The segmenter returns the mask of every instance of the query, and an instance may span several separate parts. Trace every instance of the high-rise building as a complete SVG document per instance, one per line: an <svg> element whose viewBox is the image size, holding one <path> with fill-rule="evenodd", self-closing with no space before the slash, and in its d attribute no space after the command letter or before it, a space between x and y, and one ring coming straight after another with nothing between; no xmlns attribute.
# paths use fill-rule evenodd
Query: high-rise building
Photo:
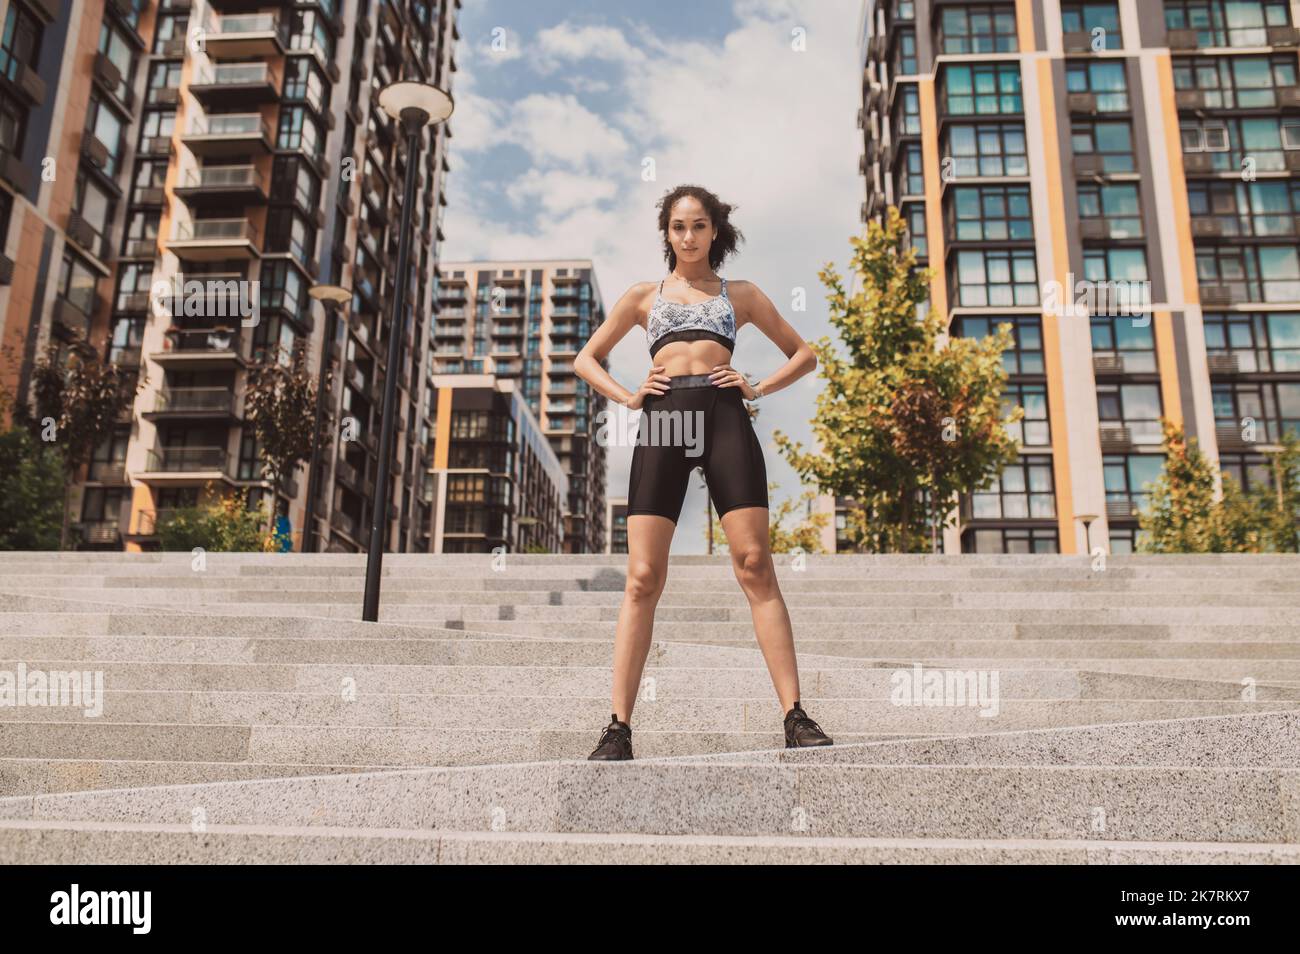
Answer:
<svg viewBox="0 0 1300 954"><path fill-rule="evenodd" d="M323 397L339 428L322 454L316 515L321 549L358 551L368 544L385 373L396 373L398 402L387 524L388 550L418 552L430 549L434 392L431 340L451 122L423 131L409 268L394 275L407 147L399 128L378 106L378 90L401 78L452 89L458 0L8 0L0 55L0 203L3 339L21 359L3 372L11 393L27 394L34 360L52 340L63 355L82 348L144 374L132 413L96 452L73 503L84 545L146 549L156 546L159 522L168 512L222 492L238 491L254 504L272 493L244 410L249 366L304 347L314 374L321 361L331 361L334 381ZM302 470L273 501L300 539L308 483ZM354 294L333 318L306 293L316 283L342 285ZM407 281L406 312L394 330L389 315L397 280ZM403 335L403 365L386 369L389 335Z"/></svg>
<svg viewBox="0 0 1300 954"><path fill-rule="evenodd" d="M442 263L433 353L436 372L443 374L488 374L515 381L533 415L539 419L568 480L564 516L564 551L568 553L606 553L606 449L597 441L596 404L605 400L577 375L572 364L580 349L606 316L590 259L536 261L463 261Z"/></svg>
<svg viewBox="0 0 1300 954"><path fill-rule="evenodd" d="M947 551L1079 552L1107 541L1113 553L1132 550L1146 483L1161 471L1161 416L1177 422L1223 470L1249 486L1270 479L1263 454L1286 429L1300 429L1300 93L1297 81L1300 3L1290 0L866 0L861 21L864 222L899 208L923 263L934 269L929 305L948 315L950 334L983 336L1008 321L1016 343L1003 357L1009 374L1008 399L1023 406L1022 453L991 488L960 502L960 527L945 536Z"/></svg>

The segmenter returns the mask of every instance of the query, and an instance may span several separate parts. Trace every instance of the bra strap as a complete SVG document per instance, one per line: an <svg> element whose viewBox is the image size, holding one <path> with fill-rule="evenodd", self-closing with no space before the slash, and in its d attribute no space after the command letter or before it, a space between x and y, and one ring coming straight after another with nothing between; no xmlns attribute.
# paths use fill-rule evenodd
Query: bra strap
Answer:
<svg viewBox="0 0 1300 954"><path fill-rule="evenodd" d="M727 281L726 277L721 277L721 296L725 299L727 296Z"/></svg>

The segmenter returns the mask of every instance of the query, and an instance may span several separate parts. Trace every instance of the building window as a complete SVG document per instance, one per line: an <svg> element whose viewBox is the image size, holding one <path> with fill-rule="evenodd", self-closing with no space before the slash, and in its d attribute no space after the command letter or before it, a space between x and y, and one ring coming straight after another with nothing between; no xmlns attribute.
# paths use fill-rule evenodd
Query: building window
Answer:
<svg viewBox="0 0 1300 954"><path fill-rule="evenodd" d="M1138 285L1131 296L1119 298L1120 305L1139 305L1148 303L1149 295L1143 295L1142 285L1148 281L1145 252L1143 248L1112 247L1108 248L1086 248L1083 255L1084 277L1087 281L1098 283L1133 283ZM1126 290L1121 286L1120 291Z"/></svg>
<svg viewBox="0 0 1300 954"><path fill-rule="evenodd" d="M1300 229L1300 180L1277 180L1246 182L1192 180L1187 183L1190 214L1194 220L1214 222L1215 235L1225 237L1250 236L1295 236Z"/></svg>
<svg viewBox="0 0 1300 954"><path fill-rule="evenodd" d="M310 171L310 167L301 159L290 156L276 156L273 166L272 199L278 202L294 203L303 213L311 213L318 207L321 185L319 178Z"/></svg>
<svg viewBox="0 0 1300 954"><path fill-rule="evenodd" d="M945 132L944 156L952 159L951 171L954 178L983 177L1028 176L1028 170L1025 136L1022 126L1010 124L985 124L967 125L951 125Z"/></svg>
<svg viewBox="0 0 1300 954"><path fill-rule="evenodd" d="M896 199L908 195L924 195L924 186L923 163L920 147L915 145L908 145L902 150L903 154L900 166L901 175L900 182L896 190Z"/></svg>
<svg viewBox="0 0 1300 954"><path fill-rule="evenodd" d="M1103 173L1110 174L1135 172L1135 164L1130 125L1123 121L1096 121L1092 122L1077 122L1072 125L1072 144L1075 155L1096 155L1100 157Z"/></svg>
<svg viewBox="0 0 1300 954"><path fill-rule="evenodd" d="M1046 384L1012 383L1006 384L1002 397L1002 414L1006 418L1018 405L1025 410L1021 420L1007 425L1008 433L1026 447L1050 447L1051 441L1046 388Z"/></svg>
<svg viewBox="0 0 1300 954"><path fill-rule="evenodd" d="M160 100L160 90L179 90L181 81L182 65L181 61L157 61L150 66L148 74L148 84L146 98L147 104L157 104Z"/></svg>
<svg viewBox="0 0 1300 954"><path fill-rule="evenodd" d="M1179 91L1198 91L1202 94L1199 105L1207 109L1274 108L1278 106L1277 89L1297 86L1297 61L1294 55L1283 54L1268 56L1196 57L1175 58L1173 62L1174 88Z"/></svg>
<svg viewBox="0 0 1300 954"><path fill-rule="evenodd" d="M114 201L107 191L90 178L84 170L78 169L75 187L73 208L94 233L94 237L88 248L98 257L105 258L106 248L105 237L113 215Z"/></svg>
<svg viewBox="0 0 1300 954"><path fill-rule="evenodd" d="M58 285L58 295L87 315L92 314L95 309L96 287L98 275L93 269L70 251L65 251L62 260Z"/></svg>
<svg viewBox="0 0 1300 954"><path fill-rule="evenodd" d="M28 12L21 3L11 2L6 12L2 37L0 37L0 73L16 84L21 69L25 67L33 71L37 69L39 52L43 30L39 21Z"/></svg>
<svg viewBox="0 0 1300 954"><path fill-rule="evenodd" d="M300 150L315 159L320 158L324 145L324 138L315 119L310 116L304 107L281 107L277 140L277 149L286 150Z"/></svg>
<svg viewBox="0 0 1300 954"><path fill-rule="evenodd" d="M1203 316L1207 353L1211 358L1225 356L1235 358L1235 370L1246 373L1300 371L1300 312L1271 312L1267 313L1210 313Z"/></svg>
<svg viewBox="0 0 1300 954"><path fill-rule="evenodd" d="M1093 355L1117 359L1122 370L1127 373L1156 373L1157 367L1152 327L1148 317L1093 316L1090 320Z"/></svg>
<svg viewBox="0 0 1300 954"><path fill-rule="evenodd" d="M1023 111L1020 68L1018 63L999 63L1001 64L956 65L949 66L944 70L941 107L947 115L1019 114Z"/></svg>
<svg viewBox="0 0 1300 954"><path fill-rule="evenodd" d="M283 100L305 102L317 113L321 113L326 104L325 95L326 84L323 76L313 60L305 57L288 58L285 70L285 77L283 91Z"/></svg>
<svg viewBox="0 0 1300 954"><path fill-rule="evenodd" d="M1104 428L1128 428L1130 442L1136 444L1160 444L1163 436L1160 421L1162 406L1159 384L1122 383L1124 384L1097 384L1097 404L1099 423Z"/></svg>
<svg viewBox="0 0 1300 954"><path fill-rule="evenodd" d="M961 306L980 307L1028 306L1038 304L1039 299L1034 250L965 250L958 252L957 283L957 301Z"/></svg>
<svg viewBox="0 0 1300 954"><path fill-rule="evenodd" d="M1055 528L1026 527L1002 528L972 528L963 535L963 552L992 553L1058 553L1058 534Z"/></svg>
<svg viewBox="0 0 1300 954"><path fill-rule="evenodd" d="M916 86L908 84L901 89L899 94L900 108L895 118L894 128L896 140L906 135L921 135L921 126L919 102L919 96Z"/></svg>
<svg viewBox="0 0 1300 954"><path fill-rule="evenodd" d="M1119 50L1123 45L1117 4L1112 0L1104 2L1073 2L1065 0L1061 4L1062 33L1067 34L1087 33L1090 37L1090 45L1097 40L1096 50Z"/></svg>
<svg viewBox="0 0 1300 954"><path fill-rule="evenodd" d="M1164 8L1167 30L1196 30L1199 47L1259 47L1268 45L1267 27L1290 26L1286 0L1166 0Z"/></svg>
<svg viewBox="0 0 1300 954"><path fill-rule="evenodd" d="M928 243L926 235L926 218L925 207L923 203L910 203L906 215L908 234L908 240L915 249L918 258L928 258Z"/></svg>
<svg viewBox="0 0 1300 954"><path fill-rule="evenodd" d="M1032 315L1013 315L1004 317L960 316L954 320L952 333L957 336L979 338L991 336L1001 324L1008 324L1012 327L1013 345L1002 353L1002 361L1004 368L1009 375L1043 375L1045 371L1040 318Z"/></svg>
<svg viewBox="0 0 1300 954"><path fill-rule="evenodd" d="M1207 284L1220 286L1234 301L1294 302L1300 299L1300 252L1295 245L1264 245L1212 246L1196 245L1197 280L1203 285Z"/></svg>
<svg viewBox="0 0 1300 954"><path fill-rule="evenodd" d="M1139 238L1143 236L1143 229L1137 185L1133 183L1117 183L1102 185L1092 182L1080 182L1077 187L1078 208L1081 221L1105 222L1107 228L1106 237L1112 239Z"/></svg>
<svg viewBox="0 0 1300 954"><path fill-rule="evenodd" d="M1094 93L1096 111L1101 112L1126 112L1129 108L1124 61L1119 59L1072 61L1067 64L1066 75L1067 91L1071 93Z"/></svg>
<svg viewBox="0 0 1300 954"><path fill-rule="evenodd" d="M334 57L334 38L322 19L313 11L295 10L292 15L289 46L290 50L313 52L321 62L329 63Z"/></svg>
<svg viewBox="0 0 1300 954"><path fill-rule="evenodd" d="M117 174L123 149L125 122L115 111L99 98L98 94L92 93L89 102L86 131L97 139L106 147L108 156L102 171L109 177L113 177Z"/></svg>
<svg viewBox="0 0 1300 954"><path fill-rule="evenodd" d="M946 54L969 54L1017 52L1018 44L1014 7L1006 4L993 5L947 6L942 8L941 20L942 52Z"/></svg>
<svg viewBox="0 0 1300 954"><path fill-rule="evenodd" d="M1300 382L1220 383L1212 383L1212 401L1217 427L1242 431L1253 421L1255 442L1271 444L1278 442L1286 430L1300 436Z"/></svg>
<svg viewBox="0 0 1300 954"><path fill-rule="evenodd" d="M1198 160L1206 165L1205 171L1241 172L1249 159L1253 171L1287 171L1287 152L1300 149L1300 119L1267 118L1237 118L1185 120L1179 124L1184 155L1203 153L1207 155Z"/></svg>
<svg viewBox="0 0 1300 954"><path fill-rule="evenodd" d="M174 40L185 41L188 34L188 14L160 14L155 31L152 52L156 55L167 55L167 47L170 41ZM183 55L183 50L172 54L179 57Z"/></svg>
<svg viewBox="0 0 1300 954"><path fill-rule="evenodd" d="M160 211L132 211L127 219L122 249L125 257L153 257L157 250L161 216Z"/></svg>
<svg viewBox="0 0 1300 954"><path fill-rule="evenodd" d="M1164 454L1105 454L1103 458L1103 478L1108 517L1112 519L1134 519L1139 511L1146 508L1150 485L1160 477L1164 462Z"/></svg>
<svg viewBox="0 0 1300 954"><path fill-rule="evenodd" d="M1220 469L1223 474L1235 480L1240 487L1248 493L1260 489L1276 490L1272 462L1262 454L1220 453Z"/></svg>
<svg viewBox="0 0 1300 954"><path fill-rule="evenodd" d="M1055 514L1052 469L1052 458L1047 455L1023 455L1006 467L990 488L974 492L970 498L969 519L983 519L1054 518Z"/></svg>
<svg viewBox="0 0 1300 954"><path fill-rule="evenodd" d="M896 31L897 40L892 71L895 75L912 75L918 72L918 67L915 30L911 28L901 28Z"/></svg>
<svg viewBox="0 0 1300 954"><path fill-rule="evenodd" d="M304 281L299 271L286 260L273 260L264 263L260 273L260 286L262 307L279 310L296 319L300 319L304 312L306 300Z"/></svg>
<svg viewBox="0 0 1300 954"><path fill-rule="evenodd" d="M131 317L121 316L114 319L108 350L107 359L109 363L125 366L139 366L144 332L147 319L142 316Z"/></svg>
<svg viewBox="0 0 1300 954"><path fill-rule="evenodd" d="M120 72L120 80L112 92L120 102L129 103L134 81L136 62L135 48L122 32L106 20L101 25L98 47Z"/></svg>
<svg viewBox="0 0 1300 954"><path fill-rule="evenodd" d="M265 249L270 252L288 252L300 261L305 262L310 260L315 256L316 230L295 210L283 207L275 207L268 213Z"/></svg>
<svg viewBox="0 0 1300 954"><path fill-rule="evenodd" d="M1028 186L968 186L952 189L948 207L949 239L957 241L1017 241L1034 239Z"/></svg>

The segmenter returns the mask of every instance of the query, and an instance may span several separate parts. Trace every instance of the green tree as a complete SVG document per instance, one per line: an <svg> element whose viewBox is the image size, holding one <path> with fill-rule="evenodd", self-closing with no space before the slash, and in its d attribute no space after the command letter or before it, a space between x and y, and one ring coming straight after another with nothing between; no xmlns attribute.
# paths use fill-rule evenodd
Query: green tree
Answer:
<svg viewBox="0 0 1300 954"><path fill-rule="evenodd" d="M821 533L832 515L825 513L807 513L807 504L818 495L815 490L805 490L797 499L786 497L773 509L769 509L769 544L771 553L790 553L799 547L806 553L826 553L825 548L821 544ZM789 529L784 528L785 520L797 511L804 511L805 517ZM717 546L720 553L730 552L719 520L719 531L723 540ZM778 487L777 482L768 481L769 497Z"/></svg>
<svg viewBox="0 0 1300 954"><path fill-rule="evenodd" d="M165 551L190 551L198 547L211 552L271 552L277 549L275 535L265 528L265 515L257 510L248 509L240 494L226 493L205 504L180 508L159 523L157 530L161 549Z"/></svg>
<svg viewBox="0 0 1300 954"><path fill-rule="evenodd" d="M1150 486L1146 504L1139 513L1139 526L1143 533L1137 548L1139 552L1156 553L1261 552L1263 542L1261 515L1253 499L1244 495L1236 481L1228 475L1221 475L1222 497L1216 498L1216 472L1214 466L1201 450L1196 438L1186 439L1183 429L1168 419L1162 418L1162 446L1165 456L1161 474Z"/></svg>
<svg viewBox="0 0 1300 954"><path fill-rule="evenodd" d="M90 460L96 448L111 435L118 419L134 400L135 394L146 380L133 370L101 361L93 350L87 347L74 349L63 364L58 346L51 344L33 366L32 385L34 408L30 409L21 401L14 402L14 421L27 428L36 441L56 446L60 458L63 482L60 492L62 508L58 549L67 547L70 518L70 494L81 470Z"/></svg>
<svg viewBox="0 0 1300 954"><path fill-rule="evenodd" d="M62 516L60 503L64 486L61 454L53 446L34 440L24 427L13 427L0 433L0 550L53 550L59 547Z"/></svg>
<svg viewBox="0 0 1300 954"><path fill-rule="evenodd" d="M854 237L852 262L862 289L850 297L830 263L818 275L829 289L830 317L848 353L842 358L828 337L812 343L825 385L818 397L813 429L820 450L811 454L778 430L773 438L802 479L827 493L854 498L861 507L848 528L857 548L880 552L911 552L934 547L937 530L946 525L957 496L988 487L1017 456L1019 447L1006 426L1024 417L1022 407L1003 417L1002 396L1006 378L1000 355L1013 342L1008 325L984 339L954 338L945 341L947 317L926 307L930 271L917 269L915 249L907 245L905 224L896 209L891 207L885 224L870 223L865 237Z"/></svg>
<svg viewBox="0 0 1300 954"><path fill-rule="evenodd" d="M289 355L282 349L269 359L252 367L249 372L244 414L253 427L262 462L262 474L272 483L273 502L298 465L308 460L312 452L314 417L317 391L313 377L308 369L305 349L299 346ZM331 428L329 411L322 415L322 441ZM274 502L267 517L268 530L273 526L275 515Z"/></svg>
<svg viewBox="0 0 1300 954"><path fill-rule="evenodd" d="M1267 452L1273 486L1259 486L1250 496L1258 512L1266 548L1275 552L1300 553L1300 435L1290 430L1283 433L1278 451Z"/></svg>

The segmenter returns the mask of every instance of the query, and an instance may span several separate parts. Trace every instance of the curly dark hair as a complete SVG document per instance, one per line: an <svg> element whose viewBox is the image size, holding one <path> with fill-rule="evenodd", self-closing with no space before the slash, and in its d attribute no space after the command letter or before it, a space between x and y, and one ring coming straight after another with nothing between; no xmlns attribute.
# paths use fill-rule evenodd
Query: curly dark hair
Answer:
<svg viewBox="0 0 1300 954"><path fill-rule="evenodd" d="M659 209L658 226L663 238L664 255L670 271L676 267L676 255L668 238L669 221L673 205L680 199L686 196L694 197L703 205L712 225L716 226L717 234L710 246L708 255L710 267L717 270L729 255L735 253L739 241L743 240L743 233L730 222L729 216L738 206L722 202L717 195L701 186L688 184L678 186L662 197L656 205Z"/></svg>

